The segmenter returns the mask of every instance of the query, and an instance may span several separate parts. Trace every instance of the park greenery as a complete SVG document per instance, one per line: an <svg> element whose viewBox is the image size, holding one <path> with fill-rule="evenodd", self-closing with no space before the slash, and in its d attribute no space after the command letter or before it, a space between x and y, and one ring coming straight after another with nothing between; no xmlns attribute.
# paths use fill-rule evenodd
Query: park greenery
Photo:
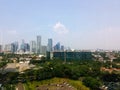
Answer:
<svg viewBox="0 0 120 90"><path fill-rule="evenodd" d="M7 63L5 62L0 62L0 68L4 67Z"/></svg>
<svg viewBox="0 0 120 90"><path fill-rule="evenodd" d="M82 83L83 82L77 81L77 80L70 80L70 79L65 79L65 78L52 78L52 79L43 80L39 82L39 81L28 82L24 84L25 85L25 90L34 90L36 88L40 86L48 86L49 87L49 90L56 90L55 88L57 87L57 85L59 85L64 82L64 85L66 84L66 85L68 85L68 86L72 85L74 87L74 90L89 90L90 89L85 86ZM64 86L62 86L63 88ZM68 84L68 83L70 83ZM56 83L57 83L57 84ZM69 85L70 84L70 85Z"/></svg>

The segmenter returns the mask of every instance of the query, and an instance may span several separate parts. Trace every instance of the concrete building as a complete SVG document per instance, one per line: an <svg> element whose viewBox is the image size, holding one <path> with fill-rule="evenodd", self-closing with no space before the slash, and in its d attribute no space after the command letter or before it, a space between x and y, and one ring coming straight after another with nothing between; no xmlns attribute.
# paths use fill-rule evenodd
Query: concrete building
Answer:
<svg viewBox="0 0 120 90"><path fill-rule="evenodd" d="M37 36L37 53L40 54L41 52L41 36Z"/></svg>
<svg viewBox="0 0 120 90"><path fill-rule="evenodd" d="M30 52L32 53L36 53L36 41L31 41L30 44Z"/></svg>
<svg viewBox="0 0 120 90"><path fill-rule="evenodd" d="M0 53L2 53L2 45L0 45Z"/></svg>
<svg viewBox="0 0 120 90"><path fill-rule="evenodd" d="M47 46L42 46L41 49L41 54L46 55L47 50Z"/></svg>
<svg viewBox="0 0 120 90"><path fill-rule="evenodd" d="M92 60L92 53L90 52L74 52L70 51L72 52L68 52L64 51L66 52L48 52L47 54L47 58L50 59L57 58L55 59L68 60Z"/></svg>
<svg viewBox="0 0 120 90"><path fill-rule="evenodd" d="M6 44L4 48L4 52L7 53L12 53L12 45L10 44Z"/></svg>

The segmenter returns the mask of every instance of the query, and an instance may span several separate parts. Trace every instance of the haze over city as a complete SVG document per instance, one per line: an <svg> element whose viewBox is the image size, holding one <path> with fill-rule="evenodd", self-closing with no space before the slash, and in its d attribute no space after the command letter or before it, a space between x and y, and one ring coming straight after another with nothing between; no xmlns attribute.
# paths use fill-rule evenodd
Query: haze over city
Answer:
<svg viewBox="0 0 120 90"><path fill-rule="evenodd" d="M42 43L46 45L47 43L48 38L52 38L54 42L54 43L59 42L66 46L77 49L94 49L98 48L105 49L120 49L120 34L119 36L120 30L120 1L118 0L99 0L101 1L95 0L0 0L0 44L4 44L9 43L16 41L20 41L19 42L23 39L27 42L31 40L36 40L36 35L41 35L42 37Z"/></svg>

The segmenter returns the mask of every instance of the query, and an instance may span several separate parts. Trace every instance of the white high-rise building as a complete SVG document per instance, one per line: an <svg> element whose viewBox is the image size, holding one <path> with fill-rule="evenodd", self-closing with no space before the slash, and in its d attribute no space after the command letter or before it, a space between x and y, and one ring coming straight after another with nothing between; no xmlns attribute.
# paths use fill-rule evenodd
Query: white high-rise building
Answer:
<svg viewBox="0 0 120 90"><path fill-rule="evenodd" d="M4 50L6 52L12 52L12 45L10 44L6 44Z"/></svg>
<svg viewBox="0 0 120 90"><path fill-rule="evenodd" d="M37 36L37 53L40 54L41 52L41 36Z"/></svg>
<svg viewBox="0 0 120 90"><path fill-rule="evenodd" d="M46 55L47 47L48 46L42 46L41 49L41 54Z"/></svg>
<svg viewBox="0 0 120 90"><path fill-rule="evenodd" d="M36 41L31 41L30 44L30 52L32 53L36 53Z"/></svg>

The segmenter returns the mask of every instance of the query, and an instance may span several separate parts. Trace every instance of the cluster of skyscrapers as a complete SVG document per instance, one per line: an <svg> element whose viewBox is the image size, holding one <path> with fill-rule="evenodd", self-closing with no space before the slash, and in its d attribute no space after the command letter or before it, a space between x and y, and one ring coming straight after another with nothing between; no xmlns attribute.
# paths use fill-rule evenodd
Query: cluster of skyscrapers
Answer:
<svg viewBox="0 0 120 90"><path fill-rule="evenodd" d="M17 43L19 42L15 42L8 44L3 45L5 46L1 45L0 46L0 52L11 53L24 53L22 54L27 53L29 53L34 54L34 53L38 54L42 54L45 55L48 50L48 52L57 51L64 51L64 46L63 45L61 46L59 42L54 46L53 47L53 42L52 38L49 38L48 41L47 45L42 45L41 41L42 41L41 37L39 34L36 39L37 40L31 40L30 43L26 43L23 39L21 44Z"/></svg>

